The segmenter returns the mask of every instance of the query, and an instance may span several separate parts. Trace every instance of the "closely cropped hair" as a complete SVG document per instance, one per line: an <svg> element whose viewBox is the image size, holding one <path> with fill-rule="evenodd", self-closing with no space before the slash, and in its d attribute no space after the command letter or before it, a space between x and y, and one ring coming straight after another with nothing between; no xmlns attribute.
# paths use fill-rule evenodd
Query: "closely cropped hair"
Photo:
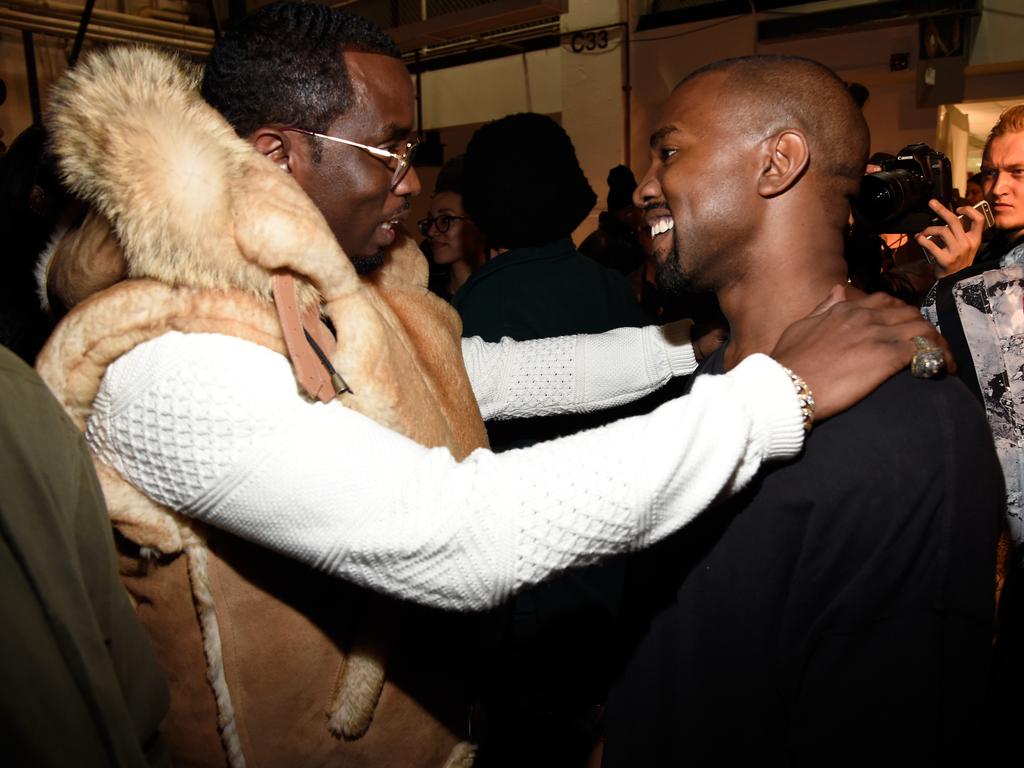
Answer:
<svg viewBox="0 0 1024 768"><path fill-rule="evenodd" d="M799 128L805 132L811 149L811 169L847 195L856 193L863 175L869 149L869 132L865 121L846 84L830 69L818 62L801 57L777 55L757 55L718 61L695 71L675 87L707 74L721 73L727 77L724 88L741 96L745 106L743 112L752 130L762 131L766 137L786 127Z"/></svg>
<svg viewBox="0 0 1024 768"><path fill-rule="evenodd" d="M594 207L597 198L578 162L572 142L561 126L549 117L534 113L520 113L502 118L477 129L470 141L466 152L462 184L463 206L493 247L506 248L540 246L569 236Z"/></svg>
<svg viewBox="0 0 1024 768"><path fill-rule="evenodd" d="M276 123L322 132L353 105L354 92L341 56L344 51L372 52L400 58L400 50L382 30L367 20L343 10L313 3L279 2L258 9L235 26L215 45L207 63L202 83L202 96L224 116L244 139L261 126Z"/></svg>
<svg viewBox="0 0 1024 768"><path fill-rule="evenodd" d="M1002 112L996 124L992 129L988 137L986 144L986 152L990 143L996 138L1005 134L1010 133L1024 132L1024 104L1019 104L1008 108Z"/></svg>

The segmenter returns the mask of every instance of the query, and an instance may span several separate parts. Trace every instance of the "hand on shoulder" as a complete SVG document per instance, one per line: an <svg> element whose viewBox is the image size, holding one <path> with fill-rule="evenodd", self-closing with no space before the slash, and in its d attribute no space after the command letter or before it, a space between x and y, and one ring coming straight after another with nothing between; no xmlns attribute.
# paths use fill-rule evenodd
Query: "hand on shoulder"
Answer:
<svg viewBox="0 0 1024 768"><path fill-rule="evenodd" d="M917 309L888 295L880 293L847 300L844 286L836 285L823 303L808 316L792 324L783 334L772 353L773 358L803 378L814 395L816 420L825 419L854 405L893 375L908 367L919 347L914 340L918 335L932 346L941 350L948 370L953 371L954 363L947 344L932 324L923 319Z"/></svg>

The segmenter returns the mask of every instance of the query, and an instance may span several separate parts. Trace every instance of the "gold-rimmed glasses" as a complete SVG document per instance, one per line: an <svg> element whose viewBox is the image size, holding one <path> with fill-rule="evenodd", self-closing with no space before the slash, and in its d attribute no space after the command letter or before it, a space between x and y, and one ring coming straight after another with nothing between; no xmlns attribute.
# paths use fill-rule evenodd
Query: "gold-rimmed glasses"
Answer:
<svg viewBox="0 0 1024 768"><path fill-rule="evenodd" d="M391 161L398 161L394 169L389 189L394 190L405 176L412 162L415 153L419 145L419 140L414 138L407 140L404 153L399 153L345 139L295 127L290 127L283 130L294 132L355 147L361 149L378 158Z"/></svg>

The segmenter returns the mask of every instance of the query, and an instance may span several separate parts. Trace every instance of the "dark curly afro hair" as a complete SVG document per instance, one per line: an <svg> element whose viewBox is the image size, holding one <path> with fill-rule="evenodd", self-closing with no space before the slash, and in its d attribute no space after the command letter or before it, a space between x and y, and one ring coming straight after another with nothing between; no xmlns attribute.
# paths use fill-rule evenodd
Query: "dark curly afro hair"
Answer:
<svg viewBox="0 0 1024 768"><path fill-rule="evenodd" d="M486 236L492 248L513 248L543 245L569 236L594 207L597 198L579 165L572 142L564 130L550 117L534 113L521 113L508 116L484 126L474 134L466 151L462 182L463 204L468 214Z"/></svg>

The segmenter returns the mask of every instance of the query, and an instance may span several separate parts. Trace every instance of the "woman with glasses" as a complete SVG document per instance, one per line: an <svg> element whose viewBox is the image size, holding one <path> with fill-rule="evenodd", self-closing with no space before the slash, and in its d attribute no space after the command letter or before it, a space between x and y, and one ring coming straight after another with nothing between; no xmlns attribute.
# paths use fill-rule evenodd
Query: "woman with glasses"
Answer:
<svg viewBox="0 0 1024 768"><path fill-rule="evenodd" d="M465 214L462 202L461 185L463 157L458 156L449 160L442 169L435 185L428 217L417 222L420 232L427 238L432 265L429 285L430 290L448 301L465 282L473 271L483 264L486 254L483 235L478 228Z"/></svg>

